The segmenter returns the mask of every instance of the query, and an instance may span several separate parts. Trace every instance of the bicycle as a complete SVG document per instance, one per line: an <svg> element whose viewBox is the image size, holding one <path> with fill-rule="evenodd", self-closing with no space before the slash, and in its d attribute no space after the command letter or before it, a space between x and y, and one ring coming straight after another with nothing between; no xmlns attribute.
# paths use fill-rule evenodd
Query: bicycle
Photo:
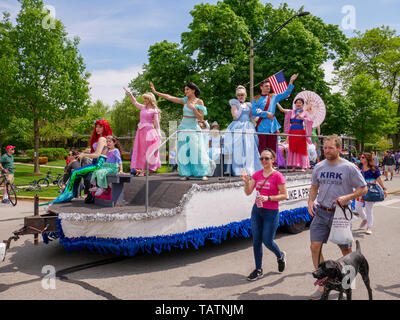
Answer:
<svg viewBox="0 0 400 320"><path fill-rule="evenodd" d="M61 189L63 185L63 174L60 173L55 176L51 175L51 171L49 170L47 173L46 177L38 180L37 183L40 186L46 189L49 187L50 183L51 183L54 185L56 185Z"/></svg>
<svg viewBox="0 0 400 320"><path fill-rule="evenodd" d="M16 206L17 202L17 197L16 192L14 187L9 181L7 178L7 174L6 173L2 171L0 177L0 186L2 186L4 184L6 187L6 191L8 195L8 198L13 206Z"/></svg>

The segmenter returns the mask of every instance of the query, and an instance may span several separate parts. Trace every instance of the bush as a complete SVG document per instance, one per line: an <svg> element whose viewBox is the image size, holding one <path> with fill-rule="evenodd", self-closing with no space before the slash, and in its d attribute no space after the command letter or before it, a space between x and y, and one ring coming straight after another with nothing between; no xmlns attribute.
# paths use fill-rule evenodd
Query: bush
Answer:
<svg viewBox="0 0 400 320"><path fill-rule="evenodd" d="M126 161L130 161L131 159L131 155L130 153L122 152L122 155L121 153L122 160Z"/></svg>
<svg viewBox="0 0 400 320"><path fill-rule="evenodd" d="M14 160L15 162L26 163L31 163L33 162L33 158L27 157L18 156L14 156Z"/></svg>
<svg viewBox="0 0 400 320"><path fill-rule="evenodd" d="M57 159L64 160L69 152L66 149L62 148L39 148L39 156L42 157L46 157L50 160L59 160ZM30 149L26 150L26 154L33 159L34 149Z"/></svg>
<svg viewBox="0 0 400 320"><path fill-rule="evenodd" d="M129 162L127 161L123 161L123 171L126 173L130 173L131 169L130 168L130 160Z"/></svg>

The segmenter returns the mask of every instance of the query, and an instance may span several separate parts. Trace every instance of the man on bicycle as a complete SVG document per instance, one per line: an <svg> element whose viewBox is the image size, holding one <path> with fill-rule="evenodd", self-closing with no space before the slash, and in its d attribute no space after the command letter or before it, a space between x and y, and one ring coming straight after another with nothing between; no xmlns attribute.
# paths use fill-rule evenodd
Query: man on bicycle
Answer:
<svg viewBox="0 0 400 320"><path fill-rule="evenodd" d="M15 146L9 145L6 148L6 153L2 156L0 158L0 171L4 171L5 172L7 176L7 180L12 184L14 181L14 158ZM3 198L2 203L10 203L7 192L6 187L4 183Z"/></svg>

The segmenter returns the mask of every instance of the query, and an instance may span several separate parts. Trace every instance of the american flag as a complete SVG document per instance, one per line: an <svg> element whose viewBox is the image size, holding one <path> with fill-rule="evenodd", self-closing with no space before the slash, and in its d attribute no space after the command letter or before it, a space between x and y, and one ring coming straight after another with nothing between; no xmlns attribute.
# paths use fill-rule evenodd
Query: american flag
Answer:
<svg viewBox="0 0 400 320"><path fill-rule="evenodd" d="M271 86L273 91L275 94L279 94L285 92L288 87L288 86L285 79L283 71L281 71L268 78L268 80Z"/></svg>

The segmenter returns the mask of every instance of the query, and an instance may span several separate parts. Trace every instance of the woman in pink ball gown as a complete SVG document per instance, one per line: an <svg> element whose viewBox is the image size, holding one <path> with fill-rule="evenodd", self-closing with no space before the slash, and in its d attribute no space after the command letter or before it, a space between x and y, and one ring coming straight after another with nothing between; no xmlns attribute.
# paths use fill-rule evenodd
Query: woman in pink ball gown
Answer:
<svg viewBox="0 0 400 320"><path fill-rule="evenodd" d="M133 169L137 172L139 176L144 176L146 169L146 162L150 154L154 154L150 157L149 164L149 170L153 172L162 167L161 164L158 148L161 143L160 116L160 111L157 106L154 94L147 92L142 95L145 105L139 103L128 89L124 88L125 92L130 95L132 101L135 106L140 109L140 120L135 138L131 161L131 170Z"/></svg>

